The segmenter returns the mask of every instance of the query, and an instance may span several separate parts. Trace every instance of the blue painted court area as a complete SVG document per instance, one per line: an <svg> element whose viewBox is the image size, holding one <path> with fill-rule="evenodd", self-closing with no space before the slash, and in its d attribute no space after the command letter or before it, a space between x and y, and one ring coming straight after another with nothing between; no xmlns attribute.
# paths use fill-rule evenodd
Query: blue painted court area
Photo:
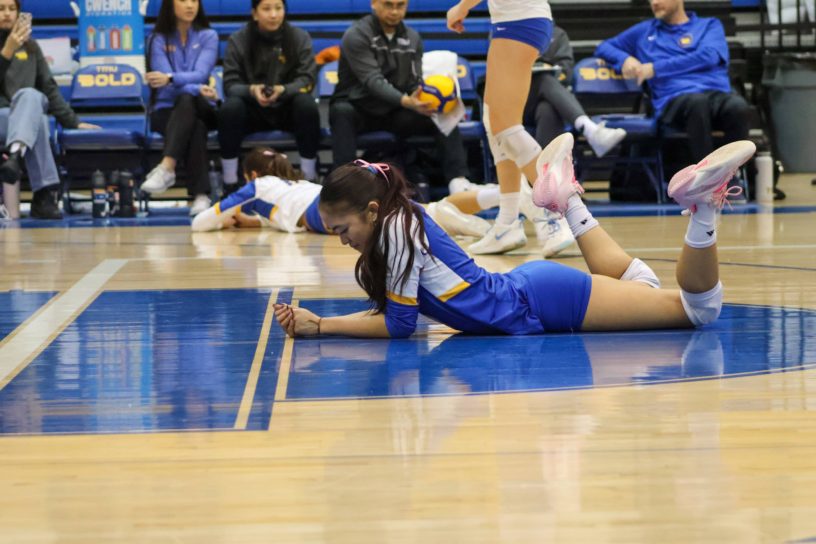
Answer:
<svg viewBox="0 0 816 544"><path fill-rule="evenodd" d="M41 307L49 301L56 293L54 292L30 292L19 290L14 291L0 292L0 341L4 338L38 310Z"/></svg>
<svg viewBox="0 0 816 544"><path fill-rule="evenodd" d="M652 384L802 369L804 365L816 365L816 311L727 304L719 321L706 329L617 333L564 334L523 337L487 337L427 334L429 323L423 319L414 338L402 340L363 340L337 337L295 340L285 399L275 398L285 337L274 322L267 338L261 339L261 330L271 291L267 289L104 292L29 365L0 392L0 434L159 432L175 430L225 430L234 429L259 341L267 341L257 373L255 392L245 403L247 430L267 429L276 403L315 399L402 397L420 395L454 395ZM361 299L300 300L300 305L323 315L346 314L368 307ZM4 316L37 308L31 298L7 296ZM280 289L275 300L291 301L292 289Z"/></svg>
<svg viewBox="0 0 816 544"><path fill-rule="evenodd" d="M736 305L726 305L720 319L714 324L701 330L690 330L542 335L526 337L453 335L435 346L421 340L356 340L353 345L341 338L303 339L295 343L286 399L309 399L381 397L547 390L658 383L679 380L706 379L796 369L808 364L816 364L816 311ZM322 316L357 311L357 306L341 308L337 300L301 301L301 305Z"/></svg>
<svg viewBox="0 0 816 544"><path fill-rule="evenodd" d="M0 392L0 433L99 433L233 428L258 342L270 294L269 290L184 290L170 291L106 292L101 294L50 346ZM256 395L248 428L267 428L284 336L278 327L271 331L264 355L260 380L265 388Z"/></svg>

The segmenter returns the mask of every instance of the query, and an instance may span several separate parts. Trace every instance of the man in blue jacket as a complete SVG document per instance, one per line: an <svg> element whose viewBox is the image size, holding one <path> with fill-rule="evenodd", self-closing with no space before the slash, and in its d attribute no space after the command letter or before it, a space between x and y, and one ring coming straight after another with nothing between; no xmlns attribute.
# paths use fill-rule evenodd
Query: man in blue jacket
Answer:
<svg viewBox="0 0 816 544"><path fill-rule="evenodd" d="M651 0L650 5L656 19L641 22L615 37L600 43L594 54L605 60L627 78L636 78L640 84L647 80L651 91L655 114L661 122L687 132L693 162L698 162L713 150L712 130L722 130L725 134L725 143L748 138L749 128L749 106L742 97L732 94L728 70L729 52L722 25L718 19L697 17L695 13L685 11L683 0Z"/></svg>

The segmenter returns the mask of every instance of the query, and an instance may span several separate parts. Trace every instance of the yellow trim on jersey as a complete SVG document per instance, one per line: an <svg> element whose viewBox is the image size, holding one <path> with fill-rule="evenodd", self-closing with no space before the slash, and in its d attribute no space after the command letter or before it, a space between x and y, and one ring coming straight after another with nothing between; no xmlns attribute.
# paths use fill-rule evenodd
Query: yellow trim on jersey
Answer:
<svg viewBox="0 0 816 544"><path fill-rule="evenodd" d="M221 208L221 203L219 200L214 206L214 210L216 215L220 215L222 213Z"/></svg>
<svg viewBox="0 0 816 544"><path fill-rule="evenodd" d="M418 305L416 298L402 296L391 292L387 292L387 297L391 300L400 304L407 305L411 305L415 306Z"/></svg>
<svg viewBox="0 0 816 544"><path fill-rule="evenodd" d="M441 295L437 297L440 301L445 302L457 295L471 286L467 281L463 281L451 289Z"/></svg>
<svg viewBox="0 0 816 544"><path fill-rule="evenodd" d="M278 210L278 206L275 205L270 212L268 219L271 220Z"/></svg>

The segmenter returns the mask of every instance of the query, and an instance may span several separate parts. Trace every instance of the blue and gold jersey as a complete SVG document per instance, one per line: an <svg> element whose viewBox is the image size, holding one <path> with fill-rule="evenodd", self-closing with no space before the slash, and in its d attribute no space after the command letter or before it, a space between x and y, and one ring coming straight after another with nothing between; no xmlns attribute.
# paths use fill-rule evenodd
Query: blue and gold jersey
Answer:
<svg viewBox="0 0 816 544"><path fill-rule="evenodd" d="M240 205L242 213L258 217L264 225L286 232L299 232L305 229L298 225L302 217L315 215L309 211L317 209L321 186L304 180L296 181L285 180L274 176L265 176L253 180L215 205L217 215ZM321 221L313 225L314 217L311 221L306 221L311 231L326 233Z"/></svg>
<svg viewBox="0 0 816 544"><path fill-rule="evenodd" d="M529 267L525 265L507 274L490 273L477 265L423 210L426 240L430 253L421 246L416 221L412 224L412 237L407 239L403 229L402 213L389 222L382 234L389 237L387 284L386 324L392 337L408 337L415 331L417 316L421 313L460 331L476 334L535 334L555 330L568 330L580 327L588 301L591 279L582 272L550 263L536 263L544 266ZM542 313L550 288L545 284L551 280L569 292L568 305L560 304L555 307L569 319L551 322ZM399 280L407 264L407 246L410 242L414 247L414 261L404 284Z"/></svg>

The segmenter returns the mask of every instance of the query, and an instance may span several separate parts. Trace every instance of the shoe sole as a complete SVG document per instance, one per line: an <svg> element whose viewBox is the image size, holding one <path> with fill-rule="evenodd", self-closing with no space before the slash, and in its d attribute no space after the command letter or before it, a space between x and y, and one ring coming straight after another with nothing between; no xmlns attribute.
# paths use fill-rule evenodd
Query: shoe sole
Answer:
<svg viewBox="0 0 816 544"><path fill-rule="evenodd" d="M712 190L724 181L722 177L733 170L737 169L751 158L756 151L755 143L745 140L729 143L717 149L695 165L689 166L678 172L672 178L668 187L668 196L673 198L678 191L687 187L686 196L691 195L691 199Z"/></svg>
<svg viewBox="0 0 816 544"><path fill-rule="evenodd" d="M486 251L481 251L472 249L476 243L472 244L468 247L468 252L473 254L482 255L490 255L503 254L525 246L527 242L526 236L514 243L504 248L498 250Z"/></svg>
<svg viewBox="0 0 816 544"><path fill-rule="evenodd" d="M565 159L567 155L571 156L574 143L574 138L571 133L564 133L554 139L540 154L536 164L536 170L539 174L539 178L536 181L532 189L532 199L534 204L538 207L548 209L546 203L553 201L547 191L547 187L557 187L559 183L555 182L550 183L546 182L553 176L560 175L560 168L548 168L547 172L542 175L542 170L546 164L555 165L559 165Z"/></svg>
<svg viewBox="0 0 816 544"><path fill-rule="evenodd" d="M456 235L485 237L490 227L486 220L479 228L472 228L471 224L467 223L467 219L460 218L457 213L442 207L437 207L436 211L437 217L437 223L450 234Z"/></svg>
<svg viewBox="0 0 816 544"><path fill-rule="evenodd" d="M574 238L573 240L566 240L557 246L553 248L542 248L542 253L545 258L548 258L554 256L568 248L575 242Z"/></svg>
<svg viewBox="0 0 816 544"><path fill-rule="evenodd" d="M524 240L517 243L506 248L502 248L501 250L497 250L482 252L475 250L470 249L471 246L469 246L468 251L469 252L476 255L495 255L504 254L515 250L524 247L528 241Z"/></svg>

